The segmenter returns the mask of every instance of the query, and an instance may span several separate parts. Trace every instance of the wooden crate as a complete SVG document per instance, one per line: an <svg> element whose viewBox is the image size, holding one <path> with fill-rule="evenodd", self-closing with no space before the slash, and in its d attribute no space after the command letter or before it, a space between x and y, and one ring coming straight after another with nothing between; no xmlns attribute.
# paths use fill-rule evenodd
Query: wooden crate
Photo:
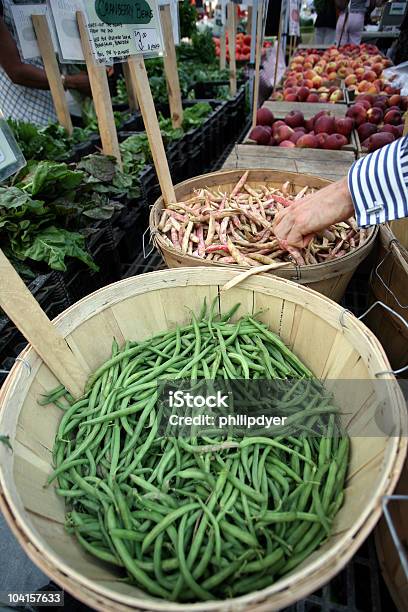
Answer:
<svg viewBox="0 0 408 612"><path fill-rule="evenodd" d="M314 149L287 148L255 145L251 144L237 144L222 167L226 169L249 168L262 168L310 174L335 181L344 177L355 160L354 152L350 151L333 151Z"/></svg>
<svg viewBox="0 0 408 612"><path fill-rule="evenodd" d="M330 113L336 117L345 117L347 110L346 104L330 103L318 103L298 102L276 101L267 100L262 106L268 108L273 113L276 118L281 119L288 113L293 110L297 110L301 111L306 119L311 118L319 112L324 110Z"/></svg>

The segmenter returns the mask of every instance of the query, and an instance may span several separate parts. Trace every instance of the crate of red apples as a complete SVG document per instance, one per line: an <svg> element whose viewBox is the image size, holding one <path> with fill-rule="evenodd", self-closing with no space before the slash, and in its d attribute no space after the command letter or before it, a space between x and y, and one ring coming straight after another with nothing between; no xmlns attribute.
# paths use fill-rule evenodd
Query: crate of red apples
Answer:
<svg viewBox="0 0 408 612"><path fill-rule="evenodd" d="M282 90L274 93L271 99L276 100L318 102L340 102L344 100L344 93L341 86L342 81L350 91L374 93L384 92L390 94L397 93L389 82L382 75L383 70L393 64L390 60L379 53L378 48L374 45L367 44L355 45L350 44L342 46L338 49L333 46L324 51L312 50L299 50L292 58L282 84Z"/></svg>
<svg viewBox="0 0 408 612"><path fill-rule="evenodd" d="M352 151L356 149L353 139L354 120L349 117L335 117L325 110L319 112L310 118L306 119L300 110L293 110L287 113L283 119L275 119L274 114L267 108L263 107L257 110L257 125L249 132L248 139L260 145L278 146L286 148L298 147L299 148L337 150L342 149Z"/></svg>
<svg viewBox="0 0 408 612"><path fill-rule="evenodd" d="M408 97L395 94L389 97L384 95L360 94L346 112L346 116L354 121L358 136L358 148L364 152L371 152L383 146L392 142L403 135L404 123L404 115L407 111L408 107Z"/></svg>

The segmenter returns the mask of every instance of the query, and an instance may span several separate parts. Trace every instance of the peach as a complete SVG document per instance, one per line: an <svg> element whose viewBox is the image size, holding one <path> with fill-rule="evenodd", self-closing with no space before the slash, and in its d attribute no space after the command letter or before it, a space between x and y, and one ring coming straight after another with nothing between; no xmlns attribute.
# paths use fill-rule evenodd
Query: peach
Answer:
<svg viewBox="0 0 408 612"><path fill-rule="evenodd" d="M284 95L284 101L289 101L293 102L294 101L298 101L298 98L296 94L286 94L288 95Z"/></svg>
<svg viewBox="0 0 408 612"><path fill-rule="evenodd" d="M346 87L348 87L350 85L357 83L357 77L355 74L351 74L347 76L346 75L345 82Z"/></svg>
<svg viewBox="0 0 408 612"><path fill-rule="evenodd" d="M376 72L372 71L373 70L369 70L363 73L363 80L370 81L368 82L373 82L376 80L377 76Z"/></svg>
<svg viewBox="0 0 408 612"><path fill-rule="evenodd" d="M310 69L311 70L306 70L304 73L304 78L306 79L313 80L313 79L316 75L315 71Z"/></svg>

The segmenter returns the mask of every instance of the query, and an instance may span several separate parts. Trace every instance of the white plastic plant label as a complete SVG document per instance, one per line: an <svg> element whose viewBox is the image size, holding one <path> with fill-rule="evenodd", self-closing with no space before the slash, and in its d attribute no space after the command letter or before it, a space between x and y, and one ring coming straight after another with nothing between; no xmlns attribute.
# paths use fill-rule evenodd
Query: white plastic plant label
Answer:
<svg viewBox="0 0 408 612"><path fill-rule="evenodd" d="M15 28L17 34L20 54L23 59L33 59L41 56L31 18L32 15L46 15L52 38L55 51L58 52L58 44L54 26L49 14L47 5L31 4L20 5L18 4L12 4L10 6Z"/></svg>
<svg viewBox="0 0 408 612"><path fill-rule="evenodd" d="M0 112L0 182L6 179L17 172L27 164L22 153L8 125Z"/></svg>

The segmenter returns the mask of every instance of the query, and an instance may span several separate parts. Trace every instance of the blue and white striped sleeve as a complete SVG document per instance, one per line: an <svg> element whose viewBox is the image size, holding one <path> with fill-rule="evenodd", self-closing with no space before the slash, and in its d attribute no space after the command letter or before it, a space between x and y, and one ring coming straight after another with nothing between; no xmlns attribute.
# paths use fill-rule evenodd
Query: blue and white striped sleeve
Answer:
<svg viewBox="0 0 408 612"><path fill-rule="evenodd" d="M357 224L362 227L378 224L408 216L408 136L405 136L355 162L348 173L348 183L355 210Z"/></svg>

